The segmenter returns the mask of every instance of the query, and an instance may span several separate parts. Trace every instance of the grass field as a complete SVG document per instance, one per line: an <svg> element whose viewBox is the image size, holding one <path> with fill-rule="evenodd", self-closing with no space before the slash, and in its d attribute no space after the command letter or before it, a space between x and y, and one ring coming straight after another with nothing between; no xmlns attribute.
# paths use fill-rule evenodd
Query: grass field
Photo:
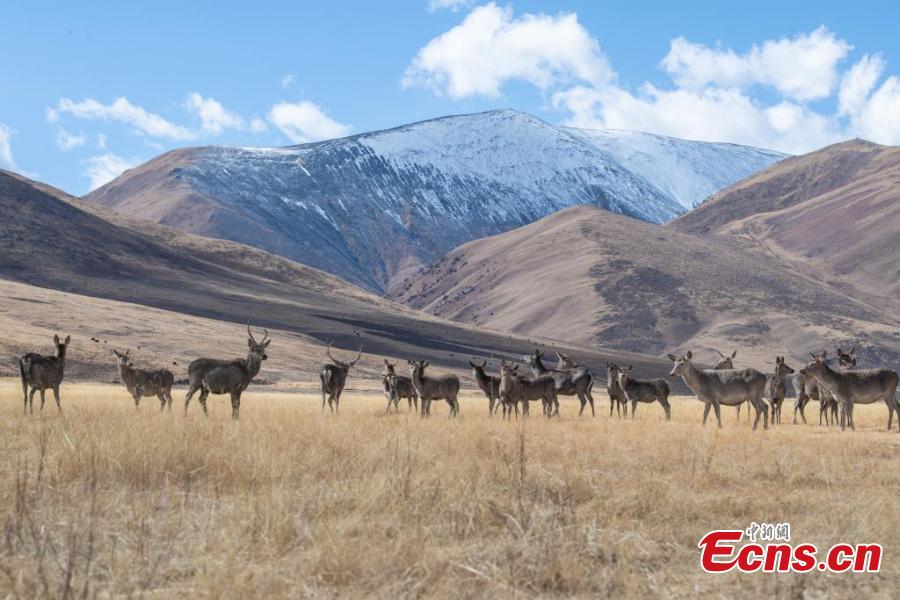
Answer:
<svg viewBox="0 0 900 600"><path fill-rule="evenodd" d="M857 432L789 424L755 433L726 409L723 430L700 426L701 405L692 399L675 398L670 424L657 405L640 406L636 422L608 419L608 405L602 402L597 418L578 418L575 403L563 402L561 419L508 422L487 418L486 402L470 394L462 399L462 420L450 421L443 403L428 422L407 414L384 416L383 398L373 393L345 395L340 417L322 416L313 394L246 394L239 422L232 422L226 399L213 399L208 420L195 402L185 420L179 390L174 411L160 415L157 402L145 400L139 414L121 387L75 384L63 386L64 419L50 401L43 416L22 416L18 381L0 381L0 509L2 513L0 596L286 597L437 597L582 596L682 597L765 594L786 597L894 596L900 569L900 435L885 432L885 406L859 408ZM879 574L707 575L699 568L697 542L710 529L745 528L751 521L790 522L793 543L879 542L885 547Z"/></svg>

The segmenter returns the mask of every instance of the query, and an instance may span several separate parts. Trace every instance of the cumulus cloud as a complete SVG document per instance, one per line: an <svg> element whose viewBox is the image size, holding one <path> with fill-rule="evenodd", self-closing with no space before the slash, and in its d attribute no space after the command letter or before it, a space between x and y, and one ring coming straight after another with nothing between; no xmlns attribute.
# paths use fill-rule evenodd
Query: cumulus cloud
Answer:
<svg viewBox="0 0 900 600"><path fill-rule="evenodd" d="M219 135L226 129L240 129L244 127L243 119L234 113L228 110L219 102L212 98L205 98L197 92L193 92L187 97L186 107L201 119L201 132L210 135Z"/></svg>
<svg viewBox="0 0 900 600"><path fill-rule="evenodd" d="M110 104L104 104L91 98L78 102L62 97L55 108L48 108L46 112L47 120L51 122L57 122L62 114L69 114L80 119L119 122L133 127L136 132L147 136L165 138L180 141L184 141L196 139L196 133L187 128L173 123L159 115L147 111L141 107L133 104L124 97L118 97Z"/></svg>
<svg viewBox="0 0 900 600"><path fill-rule="evenodd" d="M11 139L14 131L9 127L2 123L0 123L0 168L11 170L18 170L13 155L11 143Z"/></svg>
<svg viewBox="0 0 900 600"><path fill-rule="evenodd" d="M125 171L132 168L138 164L138 161L128 160L111 153L95 156L84 161L86 166L84 173L85 176L90 179L90 190L92 191L107 183L120 175Z"/></svg>
<svg viewBox="0 0 900 600"><path fill-rule="evenodd" d="M568 82L587 82L597 86L606 83L611 79L612 72L597 43L578 21L577 16L571 13L554 16L526 14L516 19L510 7L503 8L492 3L473 9L460 24L434 39L421 49L405 72L403 83L404 87L421 86L457 99L473 95L498 96L503 84L511 80L525 81L541 89Z"/></svg>
<svg viewBox="0 0 900 600"><path fill-rule="evenodd" d="M281 102L273 106L269 112L268 117L269 121L279 129L294 143L303 143L345 136L350 132L351 127L340 123L332 119L317 105L309 101L304 100L296 103Z"/></svg>
<svg viewBox="0 0 900 600"><path fill-rule="evenodd" d="M839 93L839 113L845 115L856 113L861 109L870 93L883 72L885 65L884 61L880 55L866 55L844 74L841 83Z"/></svg>
<svg viewBox="0 0 900 600"><path fill-rule="evenodd" d="M286 88L293 84L296 78L294 74L284 74L281 79L281 84L282 88Z"/></svg>
<svg viewBox="0 0 900 600"><path fill-rule="evenodd" d="M56 143L61 150L66 151L85 145L87 138L85 134L81 132L77 134L73 134L60 127L57 132Z"/></svg>
<svg viewBox="0 0 900 600"><path fill-rule="evenodd" d="M442 9L448 9L454 12L458 11L461 9L466 8L472 4L472 0L429 0L428 5L428 10L431 12L435 12Z"/></svg>

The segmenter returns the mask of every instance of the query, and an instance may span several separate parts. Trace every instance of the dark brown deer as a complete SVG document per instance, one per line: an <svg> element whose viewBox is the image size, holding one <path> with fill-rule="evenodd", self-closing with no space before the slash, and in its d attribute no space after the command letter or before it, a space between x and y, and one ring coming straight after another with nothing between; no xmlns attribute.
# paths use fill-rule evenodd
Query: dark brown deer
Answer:
<svg viewBox="0 0 900 600"><path fill-rule="evenodd" d="M543 414L548 417L559 414L557 394L557 383L554 377L548 374L532 378L527 378L517 373L518 366L504 361L501 364L501 388L505 393L504 402L509 403L521 402L523 406L523 416L529 416L529 401L542 400ZM502 380L506 377L506 383Z"/></svg>
<svg viewBox="0 0 900 600"><path fill-rule="evenodd" d="M408 361L412 382L421 400L421 418L428 418L431 414L431 404L433 400L445 400L450 408L450 417L459 416L459 408L458 395L461 383L456 375L450 374L434 377L430 377L425 374L425 370L429 365L429 361Z"/></svg>
<svg viewBox="0 0 900 600"><path fill-rule="evenodd" d="M618 374L619 366L611 362L607 362L607 380L606 382L607 390L610 400L610 419L615 405L617 417L621 419L623 411L627 419L628 402L618 380Z"/></svg>
<svg viewBox="0 0 900 600"><path fill-rule="evenodd" d="M486 366L486 360L483 360L481 366L472 361L468 361L472 370L474 379L479 388L489 400L489 416L493 416L498 406L499 395L500 377L487 374L485 370Z"/></svg>
<svg viewBox="0 0 900 600"><path fill-rule="evenodd" d="M838 418L839 408L838 403L831 392L812 375L798 372L793 375L792 380L796 397L793 410L793 423L796 424L798 411L804 424L808 423L805 417L805 407L811 401L817 401L820 405L820 412L819 425L823 426L823 419L826 426L838 425ZM842 371L856 366L857 360L854 347L850 353L843 353L839 347L838 352L838 366Z"/></svg>
<svg viewBox="0 0 900 600"><path fill-rule="evenodd" d="M411 413L414 407L418 412L418 396L410 378L402 375L398 375L395 370L396 363L389 362L388 359L384 359L385 365L383 371L383 383L387 398L387 405L386 412L390 412L390 407L393 405L395 412L399 412L399 403L402 398L407 398L408 402L408 409Z"/></svg>
<svg viewBox="0 0 900 600"><path fill-rule="evenodd" d="M516 381L518 366L501 360L500 377L500 382L498 388L498 402L502 408L502 413L504 420L510 420L514 412L517 420L518 418L518 402L522 400L516 388ZM527 401L524 401L525 407L527 407Z"/></svg>
<svg viewBox="0 0 900 600"><path fill-rule="evenodd" d="M33 413L33 398L36 391L40 390L40 412L42 412L45 402L45 389L52 389L59 413L62 413L59 389L64 377L67 348L71 339L70 335L61 343L57 334L53 339L56 352L55 356L46 356L36 353L27 353L19 361L19 366L24 398L25 411ZM32 387L29 395L28 391L28 385Z"/></svg>
<svg viewBox="0 0 900 600"><path fill-rule="evenodd" d="M593 374L585 367L577 367L573 369L559 370L550 370L545 367L542 361L544 353L537 348L533 353L522 358L531 369L533 376L537 378L548 375L552 376L556 383L556 391L557 395L577 396L580 402L579 416L581 416L587 403L590 403L592 413L595 417L594 402L591 392L594 380ZM556 410L558 411L558 402Z"/></svg>
<svg viewBox="0 0 900 600"><path fill-rule="evenodd" d="M123 354L114 349L112 351L117 358L118 369L121 380L135 401L135 408L139 409L140 398L156 396L161 403L160 411L167 407L171 410L172 402L171 389L174 384L174 375L166 369L150 371L133 368L133 363L129 357L130 349Z"/></svg>
<svg viewBox="0 0 900 600"><path fill-rule="evenodd" d="M614 367L614 373L624 396L631 403L632 419L634 420L638 402L649 403L656 401L663 407L666 420L671 420L671 408L668 399L670 392L669 384L663 379L643 380L632 378L631 373L633 367L629 365L628 367Z"/></svg>
<svg viewBox="0 0 900 600"><path fill-rule="evenodd" d="M772 424L781 424L781 413L782 405L786 395L786 382L789 375L794 374L794 369L787 365L783 356L776 356L774 375L766 375L766 391L771 409L771 418Z"/></svg>
<svg viewBox="0 0 900 600"><path fill-rule="evenodd" d="M351 368L360 360L363 347L363 343L361 339L356 357L348 361L341 360L331 354L331 342L327 344L326 354L333 363L322 366L320 374L322 405L322 412L324 413L327 394L327 404L332 413L338 413L340 398L346 383L347 377Z"/></svg>
<svg viewBox="0 0 900 600"><path fill-rule="evenodd" d="M198 399L205 415L208 415L207 398L209 394L230 394L233 419L239 418L240 402L242 393L260 370L262 362L267 359L266 350L270 343L266 329L262 342L256 342L248 324L247 329L249 350L246 358L228 360L201 358L192 361L188 366L189 386L185 401L185 417L190 402L194 394L199 390L200 394Z"/></svg>

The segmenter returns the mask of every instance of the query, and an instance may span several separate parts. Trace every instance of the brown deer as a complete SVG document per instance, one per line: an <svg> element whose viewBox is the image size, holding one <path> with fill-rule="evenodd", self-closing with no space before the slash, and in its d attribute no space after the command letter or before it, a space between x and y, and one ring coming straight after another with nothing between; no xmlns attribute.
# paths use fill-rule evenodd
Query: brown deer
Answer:
<svg viewBox="0 0 900 600"><path fill-rule="evenodd" d="M648 403L658 401L664 410L666 421L671 419L671 408L668 399L670 392L669 384L663 379L643 380L632 378L631 373L633 367L630 365L625 368L614 366L614 374L627 401L631 402L632 419L635 420L637 402Z"/></svg>
<svg viewBox="0 0 900 600"><path fill-rule="evenodd" d="M783 356L777 356L775 363L775 370L773 375L766 375L766 394L769 399L769 403L772 412L771 416L772 424L781 424L781 410L784 399L786 395L786 382L788 375L794 374L794 369L787 365Z"/></svg>
<svg viewBox="0 0 900 600"><path fill-rule="evenodd" d="M518 367L504 361L501 364L501 386L506 393L504 401L510 403L521 402L523 406L523 416L529 416L529 401L542 400L543 414L548 417L559 414L557 393L557 381L552 375L544 375L532 378L528 378L518 374ZM503 384L504 371L506 373L507 383Z"/></svg>
<svg viewBox="0 0 900 600"><path fill-rule="evenodd" d="M500 377L487 374L485 370L486 364L486 360L482 360L481 366L471 360L469 362L475 381L479 388L489 400L489 416L493 416L498 406Z"/></svg>
<svg viewBox="0 0 900 600"><path fill-rule="evenodd" d="M418 396L410 378L402 375L398 375L395 370L396 363L389 362L388 359L384 359L383 379L383 383L387 398L387 405L386 412L390 412L390 406L394 406L395 412L399 412L399 403L402 398L407 398L408 402L408 409L411 413L414 407L418 412Z"/></svg>
<svg viewBox="0 0 900 600"><path fill-rule="evenodd" d="M434 377L425 376L425 370L429 365L429 361L408 361L412 381L421 401L421 418L428 418L431 414L431 404L433 400L445 400L450 408L450 417L459 417L458 395L461 383L456 375L450 374Z"/></svg>
<svg viewBox="0 0 900 600"><path fill-rule="evenodd" d="M737 350L734 350L730 356L727 356L717 349L712 349L718 354L720 358L713 367L713 369L718 370L734 369L734 365L733 361L737 354ZM743 404L739 404L736 406L737 420L740 421L740 415ZM748 421L749 423L750 413L748 404Z"/></svg>
<svg viewBox="0 0 900 600"><path fill-rule="evenodd" d="M155 396L160 400L160 411L167 407L171 410L172 402L171 389L174 383L174 375L166 369L151 371L136 369L129 357L130 349L123 354L114 349L111 351L116 355L120 378L133 398L137 410L141 398Z"/></svg>
<svg viewBox="0 0 900 600"><path fill-rule="evenodd" d="M594 380L593 374L585 367L577 367L573 369L559 370L550 370L545 367L542 361L544 353L536 348L533 353L522 358L530 367L535 378L549 375L553 377L556 383L556 394L570 396L574 395L578 397L580 404L579 416L581 416L587 403L590 403L592 413L595 417L594 402L591 392ZM555 408L558 412L558 401ZM561 361L563 356L559 355Z"/></svg>
<svg viewBox="0 0 900 600"><path fill-rule="evenodd" d="M846 425L855 430L853 415L855 404L869 404L882 400L888 405L888 419L887 430L891 431L894 412L900 409L900 403L895 396L898 385L898 373L889 369L876 369L836 371L827 364L827 350L820 357L811 353L812 360L800 372L804 374L811 374L831 392L843 408L844 416L841 420L841 430L845 430Z"/></svg>
<svg viewBox="0 0 900 600"><path fill-rule="evenodd" d="M607 390L610 400L610 419L612 416L614 405L616 409L617 417L621 419L623 411L627 419L628 401L619 383L618 374L619 366L611 362L607 362L607 378L606 382Z"/></svg>
<svg viewBox="0 0 900 600"><path fill-rule="evenodd" d="M796 424L798 411L804 424L808 423L805 417L805 407L811 401L820 402L819 425L823 426L823 417L825 426L838 425L838 418L839 408L838 403L831 392L812 375L798 372L793 375L792 380L796 396L793 412L793 423ZM856 366L857 360L855 353L855 348L849 353L844 353L838 347L838 366L842 371Z"/></svg>
<svg viewBox="0 0 900 600"><path fill-rule="evenodd" d="M338 414L340 400L350 369L360 360L363 347L363 343L361 339L356 357L348 361L341 360L331 354L331 348L332 342L327 343L326 354L333 363L322 366L320 374L322 409L324 415L327 394L327 404L332 413Z"/></svg>
<svg viewBox="0 0 900 600"><path fill-rule="evenodd" d="M724 369L720 370L710 369L700 370L692 362L693 352L689 351L681 358L671 354L666 355L674 362L670 377L681 376L685 383L705 405L703 421L705 425L711 407L714 408L718 425L721 429L720 405L735 406L749 400L757 413L752 429L757 429L761 415L763 419L764 428L768 429L768 409L762 398L766 380L765 375L754 369Z"/></svg>
<svg viewBox="0 0 900 600"><path fill-rule="evenodd" d="M27 353L19 361L19 366L24 398L25 412L33 413L33 398L36 391L40 390L40 412L42 412L45 402L45 389L52 389L59 413L62 413L59 389L64 377L67 348L71 340L71 336L67 336L65 340L61 343L58 335L54 335L53 339L56 352L55 356L46 356L36 353ZM28 385L32 387L29 395L28 391Z"/></svg>
<svg viewBox="0 0 900 600"><path fill-rule="evenodd" d="M502 360L500 371L500 380L498 388L498 402L502 408L504 420L510 420L514 412L517 420L518 418L518 402L522 399L516 388L516 381L518 366ZM527 408L527 401L524 401L524 408Z"/></svg>
<svg viewBox="0 0 900 600"><path fill-rule="evenodd" d="M232 409L232 418L239 419L240 402L242 393L260 370L262 362L267 359L266 351L271 341L266 330L262 341L256 342L248 324L247 329L249 350L246 358L228 360L201 358L192 361L188 366L189 388L185 400L185 417L187 413L189 404L194 394L199 390L200 394L198 399L205 415L208 415L207 398L209 394L230 394Z"/></svg>

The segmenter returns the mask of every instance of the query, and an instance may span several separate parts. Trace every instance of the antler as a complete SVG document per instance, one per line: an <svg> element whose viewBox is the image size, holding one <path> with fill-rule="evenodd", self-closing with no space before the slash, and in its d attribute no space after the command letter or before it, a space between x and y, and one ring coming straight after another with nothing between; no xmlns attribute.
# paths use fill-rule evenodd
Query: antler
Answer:
<svg viewBox="0 0 900 600"><path fill-rule="evenodd" d="M719 354L719 355L722 359L726 359L727 358L722 352L717 349L714 348L715 352Z"/></svg>
<svg viewBox="0 0 900 600"><path fill-rule="evenodd" d="M362 352L363 346L363 342L361 338L360 341L358 352L356 357L347 363L348 365L352 366L354 365L360 360Z"/></svg>
<svg viewBox="0 0 900 600"><path fill-rule="evenodd" d="M257 341L255 339L250 328L250 325L248 320L247 325L247 330L249 338L252 342L254 345L258 345Z"/></svg>
<svg viewBox="0 0 900 600"><path fill-rule="evenodd" d="M331 353L331 348L333 341L329 341L326 348L326 354L330 360L331 360L336 363L340 363L343 362L334 357Z"/></svg>

